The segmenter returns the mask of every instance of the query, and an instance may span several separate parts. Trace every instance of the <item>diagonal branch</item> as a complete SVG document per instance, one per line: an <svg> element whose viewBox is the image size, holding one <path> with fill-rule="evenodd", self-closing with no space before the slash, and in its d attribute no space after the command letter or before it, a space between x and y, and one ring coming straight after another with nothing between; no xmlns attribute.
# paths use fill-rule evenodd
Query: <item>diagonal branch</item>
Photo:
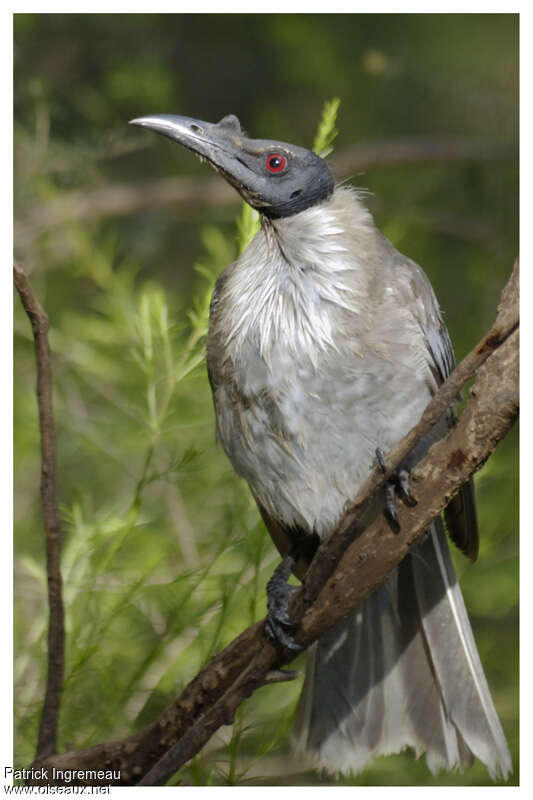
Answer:
<svg viewBox="0 0 533 800"><path fill-rule="evenodd" d="M512 426L518 413L518 268L517 263L504 292L495 324L479 344L456 369L435 396L419 423L387 456L387 474L376 471L331 536L320 548L306 577L305 585L294 598L290 614L301 621L295 639L304 649L357 605L387 576L459 489L483 463ZM35 783L62 783L61 779L50 780L52 769L113 770L120 770L120 776L105 775L99 778L86 772L82 783L155 785L164 783L201 748L221 725L230 723L239 704L259 687L273 681L273 672L293 658L291 654L279 651L264 635L262 621L249 628L208 663L169 707L147 728L126 739L101 743L82 751L72 751L46 759L38 765L46 774ZM431 448L412 474L412 484L419 501L415 508L401 507L398 512L400 533L393 533L383 518L379 518L364 531L360 532L360 521L369 497L379 490L386 476L400 463L416 441L432 426L477 369L477 375L465 409L454 429Z"/></svg>
<svg viewBox="0 0 533 800"><path fill-rule="evenodd" d="M64 615L60 566L61 530L57 503L55 429L52 402L52 375L50 354L47 337L49 326L47 315L35 295L21 264L14 261L14 281L32 328L35 346L37 373L37 391L41 444L41 496L46 537L46 555L49 613L48 646L48 665L46 689L39 730L36 758L43 758L56 752L58 720L64 671Z"/></svg>

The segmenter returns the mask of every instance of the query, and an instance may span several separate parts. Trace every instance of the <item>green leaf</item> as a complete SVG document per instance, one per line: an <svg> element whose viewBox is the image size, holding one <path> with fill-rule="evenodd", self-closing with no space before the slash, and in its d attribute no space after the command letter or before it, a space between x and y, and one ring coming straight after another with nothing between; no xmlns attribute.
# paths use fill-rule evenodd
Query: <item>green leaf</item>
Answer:
<svg viewBox="0 0 533 800"><path fill-rule="evenodd" d="M243 202L240 213L236 220L237 230L237 234L238 254L240 255L250 243L260 228L260 216L258 212L245 202Z"/></svg>
<svg viewBox="0 0 533 800"><path fill-rule="evenodd" d="M323 158L332 152L333 148L332 144L338 133L338 131L335 126L341 98L335 97L330 100L325 102L322 112L321 118L315 138L313 146L313 151L318 155Z"/></svg>

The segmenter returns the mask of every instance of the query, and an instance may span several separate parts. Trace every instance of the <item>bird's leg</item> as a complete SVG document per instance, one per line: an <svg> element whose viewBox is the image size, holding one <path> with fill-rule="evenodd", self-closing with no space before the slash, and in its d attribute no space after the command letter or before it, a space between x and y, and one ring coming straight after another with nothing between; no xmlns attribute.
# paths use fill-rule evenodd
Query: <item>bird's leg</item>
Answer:
<svg viewBox="0 0 533 800"><path fill-rule="evenodd" d="M294 641L292 636L287 629L293 629L298 625L289 618L288 607L291 597L298 588L289 584L288 580L296 561L293 551L283 557L281 562L274 572L267 585L267 600L268 612L265 627L265 631L270 638L292 651L297 651L301 649Z"/></svg>
<svg viewBox="0 0 533 800"><path fill-rule="evenodd" d="M410 470L404 467L402 467L395 472L385 484L385 508L384 513L394 531L398 532L400 528L397 516L397 496L399 495L405 504L409 506L415 506L417 502L411 493L410 488ZM379 467L386 473L386 467L384 454L382 448L376 448L376 457Z"/></svg>

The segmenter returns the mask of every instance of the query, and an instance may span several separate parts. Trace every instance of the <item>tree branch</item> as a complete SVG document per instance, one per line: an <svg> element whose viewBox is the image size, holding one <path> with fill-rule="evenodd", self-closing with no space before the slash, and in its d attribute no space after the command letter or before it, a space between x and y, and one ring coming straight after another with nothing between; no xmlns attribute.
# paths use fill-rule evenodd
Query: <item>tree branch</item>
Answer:
<svg viewBox="0 0 533 800"><path fill-rule="evenodd" d="M291 603L291 616L301 621L295 639L304 649L362 601L392 570L459 489L484 462L515 421L518 411L518 263L504 291L495 324L474 350L465 358L435 395L419 423L388 455L386 475L376 469L330 538L322 544L307 574L305 584ZM82 751L72 751L46 759L38 764L49 776L34 783L62 783L60 779L50 780L52 769L121 770L120 778L111 783L149 785L162 784L195 754L221 725L230 723L239 704L255 690L271 680L272 671L291 660L292 654L280 652L264 635L262 621L250 627L209 662L169 707L147 728L126 739L103 743ZM368 502L421 436L431 427L457 395L460 389L477 369L477 375L465 409L454 429L432 447L413 472L411 481L419 503L413 508L402 506L398 511L400 533L393 533L382 516L364 531L360 530L360 521ZM79 782L95 785L110 782L109 776L101 779L89 776Z"/></svg>
<svg viewBox="0 0 533 800"><path fill-rule="evenodd" d="M20 263L14 261L14 282L31 325L34 337L37 372L37 392L41 445L41 496L46 538L46 559L49 613L47 678L45 696L39 729L36 758L41 759L56 752L58 719L64 671L64 615L60 566L61 532L57 502L55 432L52 399L52 378L51 361L47 335L49 327L47 315L36 297Z"/></svg>

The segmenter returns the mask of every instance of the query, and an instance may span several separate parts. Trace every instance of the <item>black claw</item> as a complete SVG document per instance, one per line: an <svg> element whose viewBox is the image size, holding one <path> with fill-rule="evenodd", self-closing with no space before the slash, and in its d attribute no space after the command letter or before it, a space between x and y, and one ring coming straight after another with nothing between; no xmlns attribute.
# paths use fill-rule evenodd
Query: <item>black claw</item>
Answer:
<svg viewBox="0 0 533 800"><path fill-rule="evenodd" d="M290 597L290 593L287 597L285 602L280 598L276 598L276 605L268 603L268 619L272 620L275 625L280 625L286 628L295 630L299 625L291 619L288 613L288 604ZM293 589L297 587L289 587Z"/></svg>
<svg viewBox="0 0 533 800"><path fill-rule="evenodd" d="M378 465L380 468L384 473L386 472L385 455L383 450L380 447L376 448L375 453Z"/></svg>
<svg viewBox="0 0 533 800"><path fill-rule="evenodd" d="M398 484L404 503L411 507L415 506L418 503L411 493L410 488L410 472L406 469L400 469L398 472Z"/></svg>
<svg viewBox="0 0 533 800"><path fill-rule="evenodd" d="M264 685L273 684L271 683L288 682L292 681L296 678L301 674L298 670L293 670L273 669L268 672L265 676L264 681Z"/></svg>
<svg viewBox="0 0 533 800"><path fill-rule="evenodd" d="M400 528L397 516L396 489L396 485L394 481L388 481L385 485L385 515L392 529L395 533L399 532Z"/></svg>
<svg viewBox="0 0 533 800"><path fill-rule="evenodd" d="M298 589L287 582L295 562L293 556L287 555L276 569L267 585L267 600L268 612L265 627L266 634L274 641L279 643L285 648L295 652L301 650L300 646L295 643L290 631L297 628L299 624L290 619L288 608L291 597Z"/></svg>
<svg viewBox="0 0 533 800"><path fill-rule="evenodd" d="M404 503L409 506L415 506L417 502L410 489L410 471L404 467L395 472L385 484L385 515L394 532L398 532L400 528L397 515L397 496L399 495ZM386 472L385 456L383 450L378 447L375 452L378 465L383 472Z"/></svg>
<svg viewBox="0 0 533 800"><path fill-rule="evenodd" d="M276 643L278 643L287 649L294 652L298 652L302 649L301 646L296 643L290 633L286 632L283 627L271 618L267 616L267 620L265 624L265 631L268 637Z"/></svg>

